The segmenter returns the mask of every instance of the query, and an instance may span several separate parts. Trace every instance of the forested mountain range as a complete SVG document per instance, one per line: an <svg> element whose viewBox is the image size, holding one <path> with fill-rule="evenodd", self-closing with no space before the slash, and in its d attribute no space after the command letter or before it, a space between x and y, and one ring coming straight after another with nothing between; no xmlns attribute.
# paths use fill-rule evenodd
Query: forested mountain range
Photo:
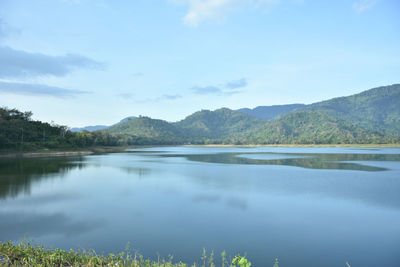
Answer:
<svg viewBox="0 0 400 267"><path fill-rule="evenodd" d="M77 133L69 131L65 126L53 125L31 120L31 113L18 111L14 109L0 108L0 148L35 147L53 147L66 146L81 147L97 145L117 145L186 144L190 143L195 144L331 144L382 143L400 143L400 84L375 88L350 96L337 98L308 105L299 104L264 107L234 111L227 108L218 109L214 111L204 110L196 112L177 122L169 122L142 116L136 117L130 117L116 124L105 129L92 132L86 131Z"/></svg>
<svg viewBox="0 0 400 267"><path fill-rule="evenodd" d="M80 128L76 127L69 129L73 132L79 132L86 131L91 132L99 130L103 130L110 127L123 123L131 119L137 118L134 116L130 116L123 119L117 123L114 124L110 126L102 125L88 126L82 127Z"/></svg>
<svg viewBox="0 0 400 267"><path fill-rule="evenodd" d="M374 88L352 96L336 98L308 105L299 104L287 105L258 107L254 109L241 109L236 111L225 108L218 109L214 111L204 110L196 112L182 120L174 123L163 121L162 128L159 120L152 120L148 118L146 126L138 123L145 118L139 118L117 126L118 131L107 131L113 133L151 137L162 137L168 140L178 140L171 137L176 137L183 142L198 143L272 144L311 143L385 143L398 142L400 135L400 85L394 85Z"/></svg>
<svg viewBox="0 0 400 267"><path fill-rule="evenodd" d="M394 84L394 85L375 88L353 95L346 97L340 97L329 100L316 103L309 105L305 108L306 110L324 112L332 116L337 117L371 131L376 131L386 135L398 137L400 136L400 84Z"/></svg>
<svg viewBox="0 0 400 267"><path fill-rule="evenodd" d="M280 116L288 114L296 110L298 110L306 106L305 104L290 104L286 105L282 105L264 106L259 106L255 108L251 109L247 108L238 109L239 112L250 115L251 116L265 120L271 120L279 117Z"/></svg>

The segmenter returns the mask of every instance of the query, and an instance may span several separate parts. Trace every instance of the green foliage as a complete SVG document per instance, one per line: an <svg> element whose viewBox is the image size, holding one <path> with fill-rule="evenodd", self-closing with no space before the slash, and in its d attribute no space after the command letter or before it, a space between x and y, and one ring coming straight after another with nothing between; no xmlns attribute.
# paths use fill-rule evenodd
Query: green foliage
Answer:
<svg viewBox="0 0 400 267"><path fill-rule="evenodd" d="M214 111L204 110L197 112L174 124L182 130L187 138L197 140L203 140L206 144L208 139L223 142L222 140L229 140L229 137L237 133L242 132L257 125L263 124L264 121L236 111L231 110L227 108L222 108Z"/></svg>
<svg viewBox="0 0 400 267"><path fill-rule="evenodd" d="M27 240L15 245L11 241L5 242L0 242L0 266L89 266L109 266L144 267L186 267L190 266L195 267L197 266L196 262L190 265L180 262L173 263L173 257L169 256L167 260L161 259L154 261L145 258L139 254L131 254L129 244L125 251L117 254L110 254L105 256L96 254L95 250L85 251L76 251L72 250L66 251L59 249L46 249L42 246L33 244ZM231 267L251 267L251 264L247 258L237 255L232 261ZM203 267L215 267L213 251L207 258L206 250L203 248L203 254L201 258ZM222 259L221 266L223 267L227 266L226 253L224 250L221 254ZM274 267L278 267L278 260L276 259Z"/></svg>
<svg viewBox="0 0 400 267"><path fill-rule="evenodd" d="M382 134L371 132L353 124L321 112L316 112L302 111L289 114L275 121L271 121L261 126L251 129L237 137L246 143L263 144L342 144L371 143L377 143L394 142L393 138L383 136Z"/></svg>
<svg viewBox="0 0 400 267"><path fill-rule="evenodd" d="M233 266L245 267L249 267L251 266L251 262L250 262L246 259L247 258L243 256L243 257L239 255L237 255L232 261Z"/></svg>
<svg viewBox="0 0 400 267"><path fill-rule="evenodd" d="M180 144L184 140L183 135L180 129L176 127L172 124L162 120L152 119L148 117L140 117L131 119L123 123L115 125L104 130L106 133L120 135L128 135L135 136L139 138L142 138L141 143L154 144ZM135 143L131 141L127 142Z"/></svg>
<svg viewBox="0 0 400 267"><path fill-rule="evenodd" d="M67 146L67 139L71 134L67 131L67 127L54 124L43 123L39 121L35 121L31 120L32 112L21 112L15 109L0 108L0 148L7 149L34 149L40 147L52 148L62 146Z"/></svg>
<svg viewBox="0 0 400 267"><path fill-rule="evenodd" d="M400 84L394 84L394 85L375 88L365 91L361 93L346 97L341 97L309 105L305 110L323 112L354 124L365 129L394 137L400 137Z"/></svg>
<svg viewBox="0 0 400 267"><path fill-rule="evenodd" d="M136 254L132 255L128 250L126 252L122 252L116 255L112 254L105 256L97 255L93 250L88 252L71 250L65 251L59 249L49 250L44 249L43 246L33 245L28 242L23 242L17 245L12 244L10 241L5 243L0 243L0 265L13 266L95 266L120 266L143 267L187 267L188 265L180 262L178 263L172 263L172 256L167 260L152 261L144 259L142 255Z"/></svg>
<svg viewBox="0 0 400 267"><path fill-rule="evenodd" d="M288 114L305 107L307 105L301 104L290 104L288 105L283 105L263 106L259 106L253 109L245 108L243 108L236 111L238 111L242 113L247 114L251 116L265 120L272 120L284 115Z"/></svg>
<svg viewBox="0 0 400 267"><path fill-rule="evenodd" d="M279 267L279 262L277 258L276 257L275 262L273 266L274 267Z"/></svg>

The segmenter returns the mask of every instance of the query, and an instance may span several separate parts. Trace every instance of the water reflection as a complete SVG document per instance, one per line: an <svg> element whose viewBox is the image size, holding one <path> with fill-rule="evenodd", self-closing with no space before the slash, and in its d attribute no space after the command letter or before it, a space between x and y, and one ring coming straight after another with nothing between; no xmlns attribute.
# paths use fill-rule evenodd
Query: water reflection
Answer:
<svg viewBox="0 0 400 267"><path fill-rule="evenodd" d="M400 155L391 153L389 149L359 153L345 149L293 149L294 154L287 150L220 148L163 148L146 151L87 156L80 158L14 159L0 161L0 204L0 240L17 240L26 234L43 244L66 249L80 247L106 253L123 250L128 242L145 255L157 260L157 253L165 257L171 253L186 262L197 261L203 247L217 251L227 250L228 255L247 252L256 267L277 256L281 257L287 266L308 266L311 258L315 266L340 266L346 260L357 266L395 266L400 229L394 222L400 219L400 191L399 167Z"/></svg>
<svg viewBox="0 0 400 267"><path fill-rule="evenodd" d="M31 236L38 237L46 235L52 235L56 234L66 236L77 236L94 230L105 225L104 221L86 219L81 221L75 222L69 217L62 213L44 214L29 212L2 211L0 214L0 225L2 240L15 240L16 237L22 238L26 235Z"/></svg>
<svg viewBox="0 0 400 267"><path fill-rule="evenodd" d="M337 154L297 153L285 153L261 152L251 153L247 152L245 153L226 153L204 154L162 154L156 155L162 157L183 157L191 161L212 163L231 164L254 165L280 165L293 166L314 169L333 169L346 170L369 171L385 171L387 168L372 166L359 163L361 161L400 161L400 154ZM255 157L249 157L248 155L258 156L259 155L268 155L277 156L279 159L258 159Z"/></svg>
<svg viewBox="0 0 400 267"><path fill-rule="evenodd" d="M84 164L81 157L70 157L66 158L46 158L12 159L0 159L0 199L4 199L10 197L16 197L21 194L29 194L32 184L45 179L51 179L63 177L71 170L77 168L83 168Z"/></svg>

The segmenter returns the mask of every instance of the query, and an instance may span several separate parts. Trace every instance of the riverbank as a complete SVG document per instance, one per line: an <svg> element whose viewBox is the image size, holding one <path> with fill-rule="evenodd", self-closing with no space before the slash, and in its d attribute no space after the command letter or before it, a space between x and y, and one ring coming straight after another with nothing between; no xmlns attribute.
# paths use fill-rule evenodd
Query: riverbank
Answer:
<svg viewBox="0 0 400 267"><path fill-rule="evenodd" d="M142 256L138 255L132 255L128 252L122 252L115 255L111 254L106 256L98 255L93 251L86 252L84 251L76 251L72 250L66 251L59 249L52 250L43 248L42 246L35 246L25 242L15 245L11 242L4 243L0 243L0 266L89 266L118 266L147 267L159 266L168 267L186 267L189 265L182 263L172 263L172 257L168 260L162 260L156 261L144 260Z"/></svg>
<svg viewBox="0 0 400 267"><path fill-rule="evenodd" d="M0 158L24 158L47 157L59 157L76 156L80 156L96 154L114 153L121 152L125 151L128 147L124 147L94 147L82 149L76 148L78 149L64 149L66 150L57 149L51 150L47 149L43 149L32 151L4 151L0 152Z"/></svg>
<svg viewBox="0 0 400 267"><path fill-rule="evenodd" d="M26 241L18 244L14 244L10 241L6 242L0 242L0 266L85 266L89 267L96 266L115 266L138 267L186 267L190 266L194 267L198 266L211 267L216 267L214 252L208 255L204 249L203 254L199 265L195 263L189 265L181 262L173 261L173 257L169 256L167 260L159 258L156 262L145 258L139 254L131 254L128 247L126 251L116 254L110 254L106 256L98 255L93 250L88 252L81 251L54 249L45 249L43 246L33 245ZM222 267L227 266L250 266L247 259L238 255L232 260L227 260L225 251L220 254ZM274 267L279 267L276 259Z"/></svg>

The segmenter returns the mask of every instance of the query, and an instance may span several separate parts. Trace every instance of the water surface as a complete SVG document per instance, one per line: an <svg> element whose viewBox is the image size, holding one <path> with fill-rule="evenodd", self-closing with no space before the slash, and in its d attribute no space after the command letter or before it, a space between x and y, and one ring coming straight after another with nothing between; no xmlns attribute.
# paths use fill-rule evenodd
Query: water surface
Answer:
<svg viewBox="0 0 400 267"><path fill-rule="evenodd" d="M145 256L155 259L173 254L175 259L187 262L199 261L202 249L213 250L217 256L225 249L230 257L237 253L247 253L254 266L272 266L275 257L279 257L281 266L345 266L346 260L353 266L400 266L400 153L400 149L388 148L370 150L354 148L213 148L164 147L131 150L124 153L78 157L27 159L0 159L0 239L17 241L25 235L48 247L94 249L99 253L119 252L128 245Z"/></svg>

